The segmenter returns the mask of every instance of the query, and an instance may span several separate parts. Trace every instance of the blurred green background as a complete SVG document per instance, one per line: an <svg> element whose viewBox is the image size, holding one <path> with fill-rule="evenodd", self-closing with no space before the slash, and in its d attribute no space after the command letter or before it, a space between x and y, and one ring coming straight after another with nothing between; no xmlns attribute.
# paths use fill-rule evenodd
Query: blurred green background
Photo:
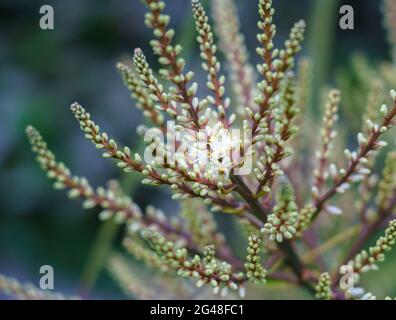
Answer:
<svg viewBox="0 0 396 320"><path fill-rule="evenodd" d="M69 105L77 100L92 113L105 131L110 132L126 145L137 145L136 127L143 121L139 111L132 108L133 104L115 69L116 62L131 54L135 47L142 47L154 67L156 63L148 43L152 34L143 24L145 9L139 0L82 0L78 1L22 0L0 0L0 261L0 272L38 284L40 265L51 264L55 270L55 289L72 295L80 290L82 275L87 267L87 261L100 226L95 214L82 210L78 201L69 201L64 193L55 191L36 163L24 135L24 127L30 123L40 130L55 153L78 175L86 176L94 186L105 184L110 178L120 178L124 187L132 193L136 202L143 206L150 202L170 211L176 206L169 199L167 190L146 188L139 185L134 187L136 176L122 177L118 169L104 158L85 140L69 110ZM362 51L373 62L387 60L390 56L382 21L379 1L368 0L350 1L324 0L275 0L276 13L275 20L278 28L276 44L284 41L292 24L301 17L308 21L308 36L302 54L312 56L318 60L316 79L317 87L325 83L334 84L337 71L348 72L350 55L355 51ZM200 71L189 0L169 0L167 11L172 17L172 25L178 32L178 38L185 48L184 55L193 69L198 71L198 78L204 84L204 75ZM250 1L237 1L242 27L253 62L257 61L254 51L256 44L257 3ZM91 298L119 298L122 294L105 272L101 272L91 292ZM387 277L394 275L394 263L389 262L381 268L384 270L366 278L387 293L396 295L396 276L390 282ZM343 4L351 4L355 10L355 30L341 31L338 26L338 9ZM55 12L55 30L42 31L39 27L39 7L45 4L52 5ZM314 103L313 112L317 112L318 106Z"/></svg>

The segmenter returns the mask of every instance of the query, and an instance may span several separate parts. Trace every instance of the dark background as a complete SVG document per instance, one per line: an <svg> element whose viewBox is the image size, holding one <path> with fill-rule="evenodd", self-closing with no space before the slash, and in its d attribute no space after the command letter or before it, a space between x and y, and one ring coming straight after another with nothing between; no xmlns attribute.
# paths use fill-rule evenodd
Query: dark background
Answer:
<svg viewBox="0 0 396 320"><path fill-rule="evenodd" d="M99 224L95 214L82 211L79 201L69 201L64 193L55 191L35 162L24 134L25 125L31 124L40 130L55 153L78 175L86 176L94 186L105 184L110 178L119 178L127 189L132 190L135 201L144 207L149 202L168 209L176 208L164 190L134 187L136 176L123 177L114 165L105 159L85 140L69 110L69 105L77 100L90 111L105 131L110 132L126 145L137 145L136 127L143 121L139 111L132 108L133 104L115 69L116 62L130 56L135 47L142 47L154 68L157 64L148 43L152 34L143 24L145 8L138 0L74 0L70 1L0 0L0 259L0 272L38 284L39 266L49 264L55 268L55 289L68 293L78 292L83 270ZM337 70L347 69L350 56L354 51L361 51L373 62L386 60L390 57L382 20L380 1L370 0L347 1L315 0L277 0L275 21L278 27L277 44L284 40L292 24L301 17L308 22L308 36L303 54L314 55L315 37L329 43L325 62L325 82L333 85ZM185 46L184 55L203 80L199 65L189 0L169 0L167 11L172 17L172 26L177 30L177 39ZM255 62L257 7L256 1L238 1L239 12L252 61ZM102 272L91 295L96 298L120 298L120 291L110 280L106 273ZM338 26L338 9L341 4L351 4L355 10L355 30L342 31ZM55 13L55 30L42 31L39 27L39 7L45 4L53 5ZM329 31L312 18L315 4L335 2L334 10L326 13L332 23ZM386 294L396 293L396 280L388 281L375 275L373 283L385 286ZM391 265L387 264L387 277L393 273Z"/></svg>

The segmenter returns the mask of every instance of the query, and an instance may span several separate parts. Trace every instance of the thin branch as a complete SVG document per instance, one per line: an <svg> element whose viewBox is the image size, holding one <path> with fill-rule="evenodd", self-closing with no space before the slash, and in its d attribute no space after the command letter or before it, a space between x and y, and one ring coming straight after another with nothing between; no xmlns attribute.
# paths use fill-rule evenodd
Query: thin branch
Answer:
<svg viewBox="0 0 396 320"><path fill-rule="evenodd" d="M237 189L240 194L250 206L254 212L254 216L245 214L245 217L248 217L249 221L253 223L259 229L263 227L263 223L260 219L266 219L269 213L258 203L257 199L254 199L251 191L246 185L240 177L232 174L231 173L230 177L232 181L237 185ZM285 260L288 265L296 275L298 279L299 283L312 293L316 292L314 288L305 278L305 271L306 269L290 242L277 243L278 248L285 253Z"/></svg>

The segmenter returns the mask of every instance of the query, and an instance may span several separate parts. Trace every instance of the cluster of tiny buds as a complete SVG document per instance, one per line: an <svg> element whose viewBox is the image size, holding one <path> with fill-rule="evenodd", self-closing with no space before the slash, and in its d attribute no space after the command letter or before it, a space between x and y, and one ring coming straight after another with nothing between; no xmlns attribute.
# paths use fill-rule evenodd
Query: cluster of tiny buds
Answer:
<svg viewBox="0 0 396 320"><path fill-rule="evenodd" d="M154 0L144 0L149 5L150 11L146 13L145 20L146 25L153 30L153 34L159 40L152 40L150 43L155 53L160 56L159 59L160 64L166 66L171 63L170 56L178 56L182 50L181 44L173 46L171 43L176 31L172 29L166 29L170 22L170 18L169 15L161 14L165 7L165 2ZM160 74L165 78L169 78L176 83L180 83L186 80L182 75L174 75L166 69L161 69ZM178 58L176 63L181 72L185 65L184 59Z"/></svg>
<svg viewBox="0 0 396 320"><path fill-rule="evenodd" d="M279 54L279 50L274 49L273 39L276 32L276 28L272 21L275 10L272 7L272 0L259 0L259 14L261 19L257 24L258 28L260 29L261 33L257 34L257 39L262 46L256 49L257 54L264 60L263 64L257 67L260 74L264 75L269 81L273 75L270 69L271 67L268 63ZM270 59L268 62L267 56L271 51Z"/></svg>
<svg viewBox="0 0 396 320"><path fill-rule="evenodd" d="M292 74L289 74L285 82L279 106L275 116L275 129L272 135L268 134L264 135L263 155L259 157L254 172L258 181L260 182L258 189L258 194L268 193L269 189L266 183L276 177L284 174L280 164L280 161L294 154L291 148L287 146L287 142L297 130L297 129L292 122L300 110L296 106L294 83L293 84L294 78ZM269 128L266 124L266 130ZM261 146L261 142L258 146Z"/></svg>
<svg viewBox="0 0 396 320"><path fill-rule="evenodd" d="M314 184L312 190L312 195L314 199L318 198L321 187L328 177L330 170L330 175L334 178L334 171L333 173L334 165L332 164L328 167L331 169L326 172L326 165L329 158L330 152L333 146L333 141L337 135L337 131L335 129L335 124L338 118L338 108L340 100L340 94L338 90L331 90L328 95L323 118L323 126L321 130L321 148L316 152L316 156L318 161L318 167L314 171Z"/></svg>
<svg viewBox="0 0 396 320"><path fill-rule="evenodd" d="M117 166L122 169L126 172L130 172L136 170L141 172L142 159L139 154L135 154L132 159L131 151L129 147L124 147L122 151L118 148L117 144L114 139L110 139L106 132L100 132L99 126L92 120L90 115L82 106L77 103L73 103L71 106L71 110L75 116L77 121L78 121L83 132L85 132L85 137L92 142L98 150L104 149L103 157L108 158L114 158L118 160Z"/></svg>
<svg viewBox="0 0 396 320"><path fill-rule="evenodd" d="M334 129L334 125L338 118L338 107L340 100L340 94L338 90L332 90L329 94L328 101L326 105L324 117L323 122L324 120L324 127L321 132L324 145L325 144L329 144L335 137L337 133ZM325 154L326 158L329 155Z"/></svg>
<svg viewBox="0 0 396 320"><path fill-rule="evenodd" d="M134 54L134 66L143 84L150 95L150 99L154 101L155 105L158 110L166 112L180 124L181 128L186 127L194 120L191 117L191 111L195 114L201 114L198 120L199 125L202 126L207 123L211 116L213 111L209 108L207 106L209 102L208 99L199 100L196 96L198 85L195 81L190 86L186 86L186 90L185 94L187 98L192 100L187 102L180 100L180 97L176 97L172 94L165 93L164 88L155 77L152 70L151 70L141 49L137 48ZM192 78L193 74L188 72L185 77L186 82L189 82ZM229 105L230 101L228 99L223 103L226 107ZM235 119L235 115L232 120L233 122Z"/></svg>
<svg viewBox="0 0 396 320"><path fill-rule="evenodd" d="M385 253L391 250L395 243L396 237L396 220L392 220L389 224L385 231L385 235L381 237L377 240L375 245L369 248L369 251L363 250L358 254L357 254L353 260L349 261L348 265L353 268L353 273L357 276L362 273L372 270L376 270L379 268L375 263L384 261L385 257Z"/></svg>
<svg viewBox="0 0 396 320"><path fill-rule="evenodd" d="M300 49L300 43L303 39L303 34L305 30L305 23L302 21L297 22L291 30L289 39L285 43L285 49L280 50L274 49L273 40L275 33L275 27L272 23L272 17L274 13L271 0L263 0L259 2L259 12L261 19L258 26L262 33L258 34L258 40L261 45L256 51L259 56L263 59L263 62L257 66L258 72L263 76L263 80L258 84L259 94L256 95L255 100L258 110L254 110L251 108L247 108L247 116L253 123L253 143L264 140L268 129L267 124L270 122L272 109L276 106L276 102L279 98L278 92L281 86L281 82L287 73L294 65L294 56Z"/></svg>
<svg viewBox="0 0 396 320"><path fill-rule="evenodd" d="M359 146L357 151L344 150L344 155L348 162L348 167L338 169L335 164L330 164L327 171L325 173L323 179L325 179L330 176L334 184L334 192L340 194L344 193L350 188L352 183L359 182L361 181L370 175L371 171L369 167L369 160L373 155L374 152L383 148L387 145L385 141L379 141L380 136L392 126L394 125L394 118L396 115L396 106L394 105L390 111L385 105L380 108L380 114L383 119L381 125L375 124L371 120L367 120L368 133L358 133L357 137ZM320 191L316 183L311 189L314 199L321 199ZM342 210L334 206L325 206L324 208L329 212L335 214L340 214ZM396 103L396 91L391 90L390 95L394 103Z"/></svg>
<svg viewBox="0 0 396 320"><path fill-rule="evenodd" d="M277 201L276 205L273 210L273 213L268 216L267 223L265 223L264 227L261 231L265 234L268 234L271 241L277 241L279 244L285 240L289 240L297 233L296 227L297 219L298 215L296 203L295 202L293 190L290 184L286 180L281 185L277 195Z"/></svg>
<svg viewBox="0 0 396 320"><path fill-rule="evenodd" d="M263 268L261 264L260 253L260 248L262 240L256 235L251 235L248 240L249 241L247 251L247 263L245 264L246 274L249 279L257 283L262 282L260 283L265 283L267 279L265 279L267 271Z"/></svg>
<svg viewBox="0 0 396 320"><path fill-rule="evenodd" d="M356 163L356 169L346 182L340 185L337 189L337 193L344 193L350 186L350 182L358 182L371 173L371 170L366 166L369 162L369 158L375 150L379 150L387 146L387 141L378 141L378 137L387 131L393 124L392 119L395 115L394 108L390 111L386 105L382 105L380 109L380 116L384 119L382 125L375 124L369 118L366 122L369 133L368 137L360 131L357 135L357 139L359 147L359 151L351 151L348 149L344 149L344 155L349 162L350 163ZM337 171L336 165L330 168L330 173L334 180L340 179L340 177L345 176L346 172L343 168ZM396 98L396 91L391 90L390 95L394 102Z"/></svg>
<svg viewBox="0 0 396 320"><path fill-rule="evenodd" d="M331 279L329 273L322 273L319 278L318 284L317 285L315 289L316 289L316 298L322 300L330 300L332 296L331 285Z"/></svg>
<svg viewBox="0 0 396 320"><path fill-rule="evenodd" d="M142 85L140 77L136 73L133 69L121 63L117 63L117 68L120 73L124 83L128 89L131 93L131 97L136 101L136 107L142 110L144 116L151 120L154 125L161 127L164 123L164 117L156 107L147 90Z"/></svg>
<svg viewBox="0 0 396 320"><path fill-rule="evenodd" d="M214 257L214 248L211 246L207 246L205 250L205 255L203 260L199 255L194 255L192 259L189 259L187 249L183 248L179 248L172 242L166 240L160 233L147 230L142 232L143 238L150 242L155 250L169 266L177 270L177 274L182 277L190 278L196 281L196 286L199 288L205 284L209 284L213 287L213 291L215 294L220 293L223 297L227 295L229 289L236 290L242 295L244 291L239 284L243 278L243 274L234 274L231 269L231 265L225 262L218 262Z"/></svg>
<svg viewBox="0 0 396 320"><path fill-rule="evenodd" d="M225 77L223 76L217 77L220 70L220 63L216 56L217 47L214 43L214 37L208 22L208 18L202 6L198 0L192 0L192 4L194 16L196 23L196 28L198 33L197 40L200 45L201 56L204 61L202 65L203 70L207 72L207 87L214 93L214 97L208 95L208 100L211 104L216 105L221 118L225 118L225 109L229 106L230 102L228 98L223 103L223 98L225 91Z"/></svg>
<svg viewBox="0 0 396 320"><path fill-rule="evenodd" d="M171 117L175 118L177 115L176 104L174 101L170 101L168 94L165 93L163 87L154 76L153 72L150 68L142 51L140 48L136 48L134 52L133 61L135 69L139 76L140 80L144 85L150 95L150 100L154 101L155 105L158 110L167 112Z"/></svg>

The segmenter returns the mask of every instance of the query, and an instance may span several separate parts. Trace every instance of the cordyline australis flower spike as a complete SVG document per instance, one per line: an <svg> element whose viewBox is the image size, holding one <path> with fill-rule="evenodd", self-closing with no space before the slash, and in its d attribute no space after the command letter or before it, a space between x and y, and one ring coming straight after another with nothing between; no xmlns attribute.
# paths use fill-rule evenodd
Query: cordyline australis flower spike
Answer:
<svg viewBox="0 0 396 320"><path fill-rule="evenodd" d="M315 297L318 299L323 300L330 300L332 297L331 285L331 281L329 273L322 273L319 278L319 281L315 289L316 289L316 293Z"/></svg>
<svg viewBox="0 0 396 320"><path fill-rule="evenodd" d="M56 189L62 189L69 188L69 197L74 198L81 196L83 196L92 201L92 203L88 203L84 206L91 207L97 205L96 201L94 191L86 179L74 176L72 176L70 171L63 163L57 162L53 153L47 149L47 145L38 131L29 125L26 130L32 149L37 155L37 160L41 166L47 173L48 177L56 180L54 187Z"/></svg>
<svg viewBox="0 0 396 320"><path fill-rule="evenodd" d="M139 78L133 70L127 66L121 63L116 66L120 73L124 83L131 93L131 97L136 100L136 104L137 108L142 110L144 116L151 120L153 124L159 127L163 126L164 122L164 118L155 107L154 103L146 89L142 87L141 82Z"/></svg>
<svg viewBox="0 0 396 320"><path fill-rule="evenodd" d="M177 228L173 227L164 217L163 212L161 215L156 209L154 214L147 215L143 215L140 208L127 196L116 195L113 191L100 187L94 190L86 179L71 175L70 171L63 163L57 162L53 153L49 151L45 142L37 130L32 127L28 127L26 131L32 146L32 150L37 154L37 159L50 178L56 180L54 185L55 189L69 189L68 194L70 198L84 198L83 208L88 209L99 206L103 209L98 216L102 220L113 218L116 223L127 223L129 227L132 231L137 229L153 227L162 231L166 234L176 234L187 242L190 242L190 237Z"/></svg>
<svg viewBox="0 0 396 320"><path fill-rule="evenodd" d="M134 154L134 159L131 158L131 151L127 146L121 150L119 149L116 142L112 139L111 140L106 132L100 132L99 126L91 119L91 115L80 105L74 102L71 106L71 110L79 123L82 131L85 132L85 137L93 143L98 150L105 150L102 157L109 158L113 158L119 161L117 165L126 172L134 171L143 172L142 160L138 154Z"/></svg>
<svg viewBox="0 0 396 320"><path fill-rule="evenodd" d="M233 0L213 0L213 10L221 48L227 57L236 98L232 106L246 108L243 129L249 129L248 146L253 147L239 155L230 152L235 147L242 152L246 143L229 136L236 116L225 114L230 103L225 94L225 79L221 72L217 51L208 17L198 0L193 0L192 5L203 63L210 95L204 98L198 98L198 84L192 82L193 72L184 71L186 63L180 56L181 46L173 43L175 32L169 27L170 17L164 14L165 2L160 0L143 0L149 8L144 20L156 38L150 42L162 66L158 73L165 81L159 82L140 48L135 50L132 68L119 63L118 70L142 112L169 141L180 132L188 132L185 143L200 151L198 143L203 142L206 159L189 159L184 149L174 151L172 160L166 142L155 136L148 142L147 151L156 157L144 159L127 147L122 147L100 129L83 107L76 103L70 107L87 139L103 152L103 157L115 159L119 168L126 172L138 172L144 176L142 183L154 186L167 185L173 191L173 200L182 201L181 219L174 217L169 219L162 211L150 206L143 212L131 199L116 187L93 189L86 179L74 176L65 165L57 161L38 132L30 126L27 131L32 147L42 167L55 182L55 188L69 190L69 197L84 199L83 208L101 207L100 219L112 219L129 227L123 242L126 251L152 268L164 272L165 276L175 272L196 282L197 287L208 284L215 292L225 295L230 288L244 297L244 286L247 281L264 282L266 277L299 284L320 299L334 298L342 294L335 290L337 275L332 280L321 263L323 256L308 263L300 257L300 246L293 243L301 239L311 245L317 229L313 222L322 210L338 215L342 209L328 203L337 194L346 192L353 183L371 183L370 195L377 186L371 179L375 153L387 144L380 140L385 132L395 124L396 110L396 91L391 90L392 106L379 106L381 88L373 82L371 97L367 104L365 125L357 136L358 147L355 151L345 150L346 165L339 168L329 162L329 152L334 138L339 99L339 91L330 92L325 112L322 133L322 146L319 152L311 198L303 186L311 183L303 163L307 158L299 157L298 161L283 161L293 150L287 146L296 130L294 119L309 103L310 62L300 64L299 73L295 78L292 69L303 38L305 23L301 20L294 25L283 49L274 49L275 26L273 22L274 11L271 0L259 0L258 47L257 52L261 60L257 68L261 78L258 86L253 86L254 74L249 65ZM362 219L366 232L362 232L341 264L350 264L356 277L362 272L373 269L395 242L396 222L392 221L382 237L367 251L361 251L367 241L390 217L395 208L396 183L393 178L395 155L391 153L384 169L376 203L368 196L359 212L364 217L365 205L376 206L377 214L374 222ZM217 228L215 220L210 211L220 211L233 214L238 221L244 224L249 236L246 263L236 257ZM127 261L113 257L110 262L113 275L130 294L137 293L126 286L130 282L145 286L138 277L126 271L129 265ZM271 242L265 244L269 257L267 263L269 268L275 264L288 269L267 273L260 261L261 232L268 235ZM236 171L247 162L248 156L252 156L253 172L239 177ZM176 121L174 129L165 126L166 117ZM384 84L395 77L384 71ZM357 70L367 79L372 80L369 72ZM315 274L319 266L323 273L318 280ZM316 124L308 122L303 128L316 128ZM293 151L303 144L298 142L294 140ZM157 296L154 289L145 295ZM145 126L138 133L149 133Z"/></svg>
<svg viewBox="0 0 396 320"><path fill-rule="evenodd" d="M181 84L187 80L182 73L185 65L184 59L178 57L182 49L182 47L178 44L174 46L172 43L175 33L173 29L167 29L170 22L170 16L162 13L165 8L165 2L158 0L143 0L148 6L150 11L145 16L145 22L147 26L153 30L153 34L157 39L150 42L155 54L159 55L159 62L163 65L169 67L172 71L164 68L160 70L160 74L165 78L170 80L176 84Z"/></svg>
<svg viewBox="0 0 396 320"><path fill-rule="evenodd" d="M293 126L292 123L293 119L296 117L300 110L296 105L297 97L296 99L295 79L293 74L289 73L285 82L283 90L281 103L280 107L277 111L275 118L276 122L275 135L280 137L275 143L276 146L281 145L282 148L285 142L290 139L291 136L297 132L297 127ZM287 153L288 155L291 151Z"/></svg>
<svg viewBox="0 0 396 320"><path fill-rule="evenodd" d="M279 162L293 153L293 151L285 145L292 135L296 133L297 129L292 123L299 111L296 105L294 77L290 73L284 83L284 87L281 93L281 98L280 105L276 111L275 116L275 127L273 135L267 135L264 140L266 144L263 151L264 155L259 158L257 169L255 171L256 176L259 181L259 185L256 192L258 196L265 194L271 189L272 181L276 176L280 176L284 173L279 164Z"/></svg>
<svg viewBox="0 0 396 320"><path fill-rule="evenodd" d="M258 41L261 43L261 46L256 49L257 54L263 59L264 63L258 68L260 73L261 74L268 79L270 74L267 75L266 72L271 70L272 59L276 57L278 51L273 52L274 46L273 41L276 31L276 27L272 22L275 11L272 7L272 0L259 0L259 14L261 19L258 23L258 27L261 32L257 36Z"/></svg>
<svg viewBox="0 0 396 320"><path fill-rule="evenodd" d="M103 157L108 158L112 158L118 161L117 166L126 172L131 172L135 171L141 173L147 177L141 183L154 186L165 185L169 185L174 192L173 199L181 200L191 198L198 198L205 199L206 203L217 205L213 208L221 209L231 213L236 213L242 211L244 206L233 200L232 195L224 196L208 192L208 189L218 191L221 184L223 190L225 186L221 181L216 183L211 176L206 176L208 172L201 172L198 165L193 167L194 171L190 170L184 158L177 159L177 165L170 165L165 162L163 165L154 163L152 164L145 164L140 155L136 153L132 156L130 148L126 147L122 148L118 147L117 143L104 132L100 132L100 128L91 118L90 114L78 103L75 103L70 107L85 134L86 138L92 142L98 149L104 149ZM162 167L167 171L158 172L155 167Z"/></svg>
<svg viewBox="0 0 396 320"><path fill-rule="evenodd" d="M318 163L317 167L314 171L314 185L312 189L312 194L315 200L318 197L322 187L326 180L326 176L328 175L327 169L329 157L333 146L333 142L338 132L335 129L335 124L338 118L338 109L340 101L340 92L337 90L331 90L328 95L328 99L325 107L323 119L323 127L321 130L321 148L317 151L316 155ZM336 175L336 171L334 174L334 164L332 164L330 170L330 176L334 177Z"/></svg>
<svg viewBox="0 0 396 320"><path fill-rule="evenodd" d="M345 149L344 154L348 162L346 168L337 169L335 165L329 167L333 180L333 185L325 192L320 195L315 195L315 189L313 189L314 197L315 198L314 205L317 209L313 218L317 216L323 208L328 210L328 206L326 209L326 202L336 194L341 194L346 192L354 182L359 182L372 172L367 166L375 153L375 152L383 148L388 144L384 141L379 140L385 132L395 125L396 107L396 91L391 89L390 94L393 104L392 108L388 108L386 105L382 105L379 111L381 119L379 124L375 123L370 120L367 120L369 134L358 133L357 138L359 146L357 151L352 151Z"/></svg>
<svg viewBox="0 0 396 320"><path fill-rule="evenodd" d="M176 107L176 103L170 100L168 94L164 92L164 88L158 81L155 77L152 70L150 69L145 57L141 49L137 48L134 52L133 61L135 70L139 76L141 82L149 94L151 99L156 103L156 108L163 111L167 112L171 117L176 118L178 114Z"/></svg>
<svg viewBox="0 0 396 320"><path fill-rule="evenodd" d="M218 36L219 46L226 57L229 67L229 71L232 82L231 84L234 90L238 113L242 114L245 107L252 107L254 102L255 90L255 79L256 77L253 66L248 61L248 54L243 35L239 32L240 26L235 4L233 0L212 0L212 15L215 22L216 30Z"/></svg>
<svg viewBox="0 0 396 320"><path fill-rule="evenodd" d="M105 132L101 132L99 126L91 119L91 115L80 105L77 102L71 105L71 109L83 132L85 132L85 137L89 140L100 150L104 150L103 157L108 158L112 158L118 161L117 166L127 173L135 171L142 173L148 177L142 181L144 184L146 179L148 184L154 185L167 184L171 184L166 177L161 175L156 172L149 166L144 164L140 155L136 153L133 156L129 147L119 148L115 140L109 138L108 134Z"/></svg>
<svg viewBox="0 0 396 320"><path fill-rule="evenodd" d="M395 244L396 234L396 220L392 220L389 224L385 231L385 235L379 238L374 246L370 247L368 251L364 250L357 254L354 259L347 264L352 267L355 277L362 273L372 270L378 270L376 263L381 262L385 260L385 253L390 251Z"/></svg>
<svg viewBox="0 0 396 320"><path fill-rule="evenodd" d="M71 297L67 297L59 293L48 290L42 290L34 286L30 283L22 284L17 280L0 274L0 291L6 295L20 300L76 300L81 299L77 296Z"/></svg>
<svg viewBox="0 0 396 320"><path fill-rule="evenodd" d="M104 210L100 215L101 219L106 219L115 215L117 221L123 221L126 219L140 219L142 214L139 208L127 197L116 197L113 192L99 187L96 192L90 185L86 179L71 175L70 171L63 163L57 162L53 153L47 149L47 145L40 134L31 126L26 129L33 151L38 155L37 158L43 169L47 172L48 177L56 180L54 185L55 189L69 189L68 196L72 198L82 197L86 199L83 205L84 209L92 208L98 205L102 206Z"/></svg>
<svg viewBox="0 0 396 320"><path fill-rule="evenodd" d="M290 240L296 232L295 226L297 221L298 212L297 214L297 207L295 201L294 192L290 183L285 179L281 182L277 196L277 202L272 214L268 216L268 222L264 226L264 227L261 231L264 233L269 235L269 239L280 243L285 240Z"/></svg>
<svg viewBox="0 0 396 320"><path fill-rule="evenodd" d="M193 129L202 129L206 121L205 117L200 118L197 104L193 102L193 97L197 89L197 83L189 84L194 74L190 71L184 74L183 71L186 63L184 59L179 57L182 47L178 44L173 46L172 42L175 32L173 29L166 29L170 21L170 17L162 13L165 7L165 2L158 0L143 0L148 5L150 12L147 13L145 19L146 25L153 30L153 34L157 39L150 42L155 54L159 55L159 60L160 64L166 67L159 70L160 75L175 85L170 90L171 100L181 103L182 108L188 112L187 122L191 123Z"/></svg>
<svg viewBox="0 0 396 320"><path fill-rule="evenodd" d="M39 133L33 127L27 127L27 133L29 138L34 152L38 154L38 161L47 172L49 177L56 179L55 188L60 189L69 188L69 197L74 198L81 197L86 199L82 206L88 209L96 206L100 206L104 209L98 216L103 220L113 218L119 223L126 222L132 233L147 228L152 228L158 230L169 236L175 236L179 243L184 243L195 251L198 250L191 241L191 236L180 229L180 226L174 226L166 220L164 214L153 208L148 207L146 215L143 215L139 207L127 196L118 196L113 192L100 187L96 191L91 187L86 179L72 176L69 169L62 164L57 162L52 152L48 150L46 144ZM129 246L129 249L137 249L133 252L137 254L138 258L143 258L144 253L138 248ZM158 233L158 237L165 239L164 236ZM146 254L144 258L149 258ZM229 285L234 288L233 284ZM151 263L153 261L151 256Z"/></svg>
<svg viewBox="0 0 396 320"><path fill-rule="evenodd" d="M187 249L183 248L177 248L175 244L171 241L166 241L166 239L157 232L147 230L142 232L142 236L150 243L153 248L163 260L167 264L172 268L177 270L178 276L190 278L196 281L196 286L200 287L206 284L211 285L213 288L215 293L221 292L222 297L226 295L228 291L228 289L237 290L241 293L243 289L242 283L244 282L243 274L234 274L231 269L231 265L225 262L218 262L214 259L213 248L209 247L207 248L204 261L203 262L200 256L196 255L191 259L189 258Z"/></svg>
<svg viewBox="0 0 396 320"><path fill-rule="evenodd" d="M208 101L217 108L219 118L226 128L229 128L230 124L226 116L226 110L229 106L230 102L228 98L224 100L225 88L224 86L225 82L225 76L219 76L221 66L216 56L217 47L214 43L214 37L208 22L208 18L202 6L198 0L192 0L192 4L196 27L198 33L197 40L200 46L201 56L204 61L202 64L202 68L207 72L207 86L213 95L207 97Z"/></svg>
<svg viewBox="0 0 396 320"><path fill-rule="evenodd" d="M305 29L305 21L298 21L293 27L290 33L289 39L285 43L285 48L280 50L274 49L272 40L275 34L275 27L272 23L272 17L274 13L271 0L261 0L259 3L259 12L261 19L258 24L261 33L257 37L262 46L257 48L258 55L263 59L263 63L257 66L258 71L262 75L263 79L258 86L260 93L256 96L255 101L259 110L254 110L246 109L248 117L252 122L251 126L255 143L262 140L265 133L268 122L270 122L272 109L274 108L278 92L281 86L281 82L284 78L286 74L294 65L294 57L301 49L300 43L302 42Z"/></svg>
<svg viewBox="0 0 396 320"><path fill-rule="evenodd" d="M249 242L247 250L247 261L245 265L246 273L248 279L256 283L265 283L266 281L265 276L266 278L267 271L263 268L261 264L260 253L261 239L256 235L251 235L248 240Z"/></svg>
<svg viewBox="0 0 396 320"><path fill-rule="evenodd" d="M370 81L369 86L370 86L364 115L362 119L363 123L361 133L358 133L358 139L362 140L365 135L369 135L371 130L370 127L371 123L377 122L381 116L378 112L378 107L384 103L385 93L385 87L383 81L377 78ZM375 188L377 187L378 177L376 173L372 173L363 177L359 189L360 197L355 202L355 206L360 213L362 220L367 220L371 216L373 211L369 208L371 199ZM366 168L372 170L375 165L377 156L375 155L367 159Z"/></svg>

